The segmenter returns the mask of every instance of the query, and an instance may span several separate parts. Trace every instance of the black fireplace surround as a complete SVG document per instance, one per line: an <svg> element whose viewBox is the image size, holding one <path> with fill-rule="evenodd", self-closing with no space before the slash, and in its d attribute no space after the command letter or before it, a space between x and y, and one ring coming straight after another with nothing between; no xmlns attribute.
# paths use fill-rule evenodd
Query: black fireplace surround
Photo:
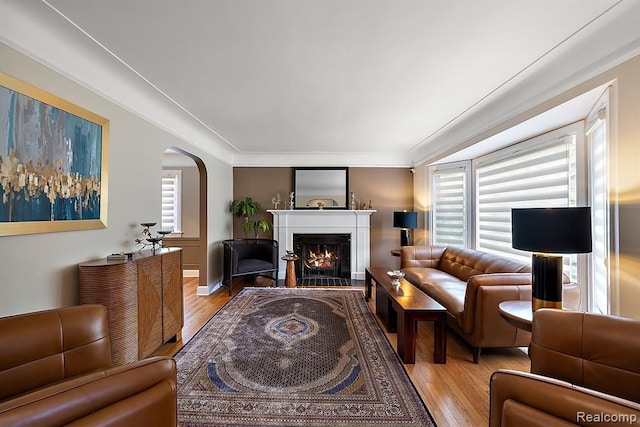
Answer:
<svg viewBox="0 0 640 427"><path fill-rule="evenodd" d="M351 237L350 234L293 234L293 241L294 251L301 258L296 264L296 276L298 280L313 279L345 279L350 280L351 273L350 250Z"/></svg>

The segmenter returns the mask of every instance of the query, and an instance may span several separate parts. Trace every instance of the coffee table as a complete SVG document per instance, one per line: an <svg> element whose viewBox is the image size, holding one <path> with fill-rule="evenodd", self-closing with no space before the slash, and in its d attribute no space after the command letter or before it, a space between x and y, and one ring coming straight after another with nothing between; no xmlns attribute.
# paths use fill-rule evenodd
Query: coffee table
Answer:
<svg viewBox="0 0 640 427"><path fill-rule="evenodd" d="M446 364L446 310L443 306L421 291L409 282L400 278L400 285L396 287L392 285L390 277L386 274L389 269L385 268L367 268L365 274L365 281L368 295L371 295L372 281L376 285L376 313L389 333L397 332L397 352L404 364L415 364L417 321L434 321L434 364Z"/></svg>

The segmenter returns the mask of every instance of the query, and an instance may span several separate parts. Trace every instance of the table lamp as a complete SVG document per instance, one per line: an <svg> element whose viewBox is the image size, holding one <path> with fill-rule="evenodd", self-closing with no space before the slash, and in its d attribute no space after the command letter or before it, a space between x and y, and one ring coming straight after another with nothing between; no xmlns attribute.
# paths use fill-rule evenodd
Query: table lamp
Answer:
<svg viewBox="0 0 640 427"><path fill-rule="evenodd" d="M540 308L562 308L563 274L563 263L562 254L588 253L592 251L591 214L589 207L568 207L564 208L540 208L512 209L512 248L533 252L532 257L532 310L535 311Z"/></svg>
<svg viewBox="0 0 640 427"><path fill-rule="evenodd" d="M401 246L409 246L409 229L417 228L417 212L397 211L393 213L393 227L401 228L400 236Z"/></svg>

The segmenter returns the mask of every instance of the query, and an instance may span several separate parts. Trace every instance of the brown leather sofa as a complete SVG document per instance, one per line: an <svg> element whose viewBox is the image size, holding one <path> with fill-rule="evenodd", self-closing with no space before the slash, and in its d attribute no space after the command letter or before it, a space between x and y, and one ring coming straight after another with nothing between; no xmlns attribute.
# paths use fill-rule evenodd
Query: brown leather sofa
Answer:
<svg viewBox="0 0 640 427"><path fill-rule="evenodd" d="M499 315L498 308L500 302L510 300L531 300L531 269L530 264L470 249L451 247L425 246L404 246L401 251L401 267L406 279L444 306L447 310L448 326L473 346L473 362L478 364L481 348L510 347L525 347L529 345L531 337L530 333L510 325ZM580 293L578 285L571 283L565 283L563 297L564 307L577 308L579 304Z"/></svg>
<svg viewBox="0 0 640 427"><path fill-rule="evenodd" d="M100 305L82 305L0 318L0 426L57 426L70 424L76 426L177 426L176 364L172 358L156 357L121 366L111 366L111 354L106 309Z"/></svg>
<svg viewBox="0 0 640 427"><path fill-rule="evenodd" d="M531 373L503 370L493 373L490 382L490 427L568 426L572 425L595 426L640 425L640 321L617 317L549 309L540 309L534 313L532 339L530 347Z"/></svg>

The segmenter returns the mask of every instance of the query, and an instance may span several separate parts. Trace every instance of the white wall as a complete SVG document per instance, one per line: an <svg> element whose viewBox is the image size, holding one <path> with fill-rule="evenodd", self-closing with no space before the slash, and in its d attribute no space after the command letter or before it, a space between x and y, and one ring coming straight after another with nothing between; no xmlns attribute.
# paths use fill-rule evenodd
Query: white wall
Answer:
<svg viewBox="0 0 640 427"><path fill-rule="evenodd" d="M191 153L203 160L208 172L208 200L209 284L221 278L219 240L231 237L231 218L225 211L225 206L232 197L232 167L140 118L4 45L0 43L0 71L13 76L98 114L110 120L108 191L108 225L106 229L14 236L0 236L0 316L70 305L78 303L77 263L103 257L111 253L135 249L133 241L140 229L139 223L147 221L156 222L160 221L162 157L166 147L178 147Z"/></svg>

